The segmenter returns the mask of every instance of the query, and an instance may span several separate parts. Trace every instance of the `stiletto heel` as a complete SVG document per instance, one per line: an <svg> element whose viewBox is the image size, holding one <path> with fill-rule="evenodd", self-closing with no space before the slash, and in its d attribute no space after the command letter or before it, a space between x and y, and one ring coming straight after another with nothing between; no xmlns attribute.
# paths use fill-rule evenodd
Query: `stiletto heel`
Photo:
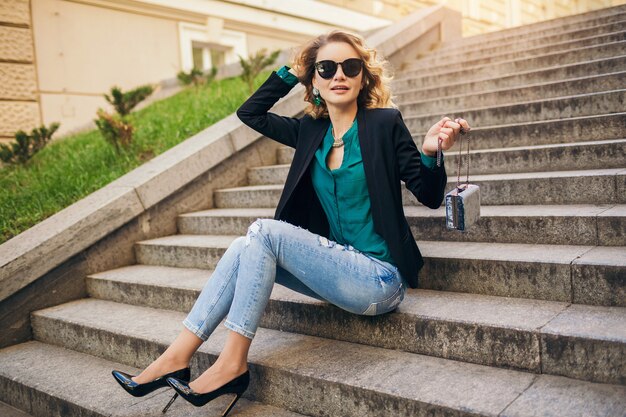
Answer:
<svg viewBox="0 0 626 417"><path fill-rule="evenodd" d="M241 399L241 394L237 394L236 396L230 404L222 414L222 416L220 417L226 417L227 415L234 406L240 397Z"/></svg>
<svg viewBox="0 0 626 417"><path fill-rule="evenodd" d="M162 411L162 413L166 413L166 412L176 399L179 395L180 394L176 393L174 395L167 404Z"/></svg>
<svg viewBox="0 0 626 417"><path fill-rule="evenodd" d="M188 381L182 381L174 377L168 377L167 381L178 394L193 405L198 407L202 406L220 396L226 394L236 394L235 398L223 413L222 417L226 416L249 386L250 376L249 369L246 372L214 390L209 392L200 394L193 391L189 386Z"/></svg>

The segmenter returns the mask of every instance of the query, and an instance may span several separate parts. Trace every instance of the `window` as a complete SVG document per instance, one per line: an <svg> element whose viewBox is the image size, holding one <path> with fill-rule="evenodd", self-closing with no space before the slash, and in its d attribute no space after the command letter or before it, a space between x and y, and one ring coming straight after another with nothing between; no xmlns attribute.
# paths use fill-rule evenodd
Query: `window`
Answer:
<svg viewBox="0 0 626 417"><path fill-rule="evenodd" d="M225 52L223 51L211 49L210 52L211 59L213 66L217 67L225 64Z"/></svg>
<svg viewBox="0 0 626 417"><path fill-rule="evenodd" d="M181 69L188 73L194 66L203 71L208 71L213 66L217 67L238 62L238 55L247 56L247 42L245 33L223 29L217 35L210 37L206 25L201 25L184 22L179 22L179 37L180 47Z"/></svg>
<svg viewBox="0 0 626 417"><path fill-rule="evenodd" d="M207 45L201 45L194 42L192 48L193 66L202 70L209 70L213 66L218 67L225 64L225 51L211 47Z"/></svg>
<svg viewBox="0 0 626 417"><path fill-rule="evenodd" d="M192 47L193 62L193 66L196 68L200 69L204 69L203 50L203 48L197 47Z"/></svg>

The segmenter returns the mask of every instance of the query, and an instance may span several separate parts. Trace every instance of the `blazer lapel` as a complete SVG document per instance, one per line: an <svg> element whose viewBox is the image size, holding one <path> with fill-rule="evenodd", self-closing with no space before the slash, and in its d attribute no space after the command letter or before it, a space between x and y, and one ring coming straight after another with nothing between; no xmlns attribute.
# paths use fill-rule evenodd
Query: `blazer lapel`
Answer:
<svg viewBox="0 0 626 417"><path fill-rule="evenodd" d="M371 154L371 148L373 141L369 136L371 132L366 128L365 108L359 107L357 113L358 133L358 137L361 150L364 168L367 177L368 172L371 168L370 160L369 158Z"/></svg>
<svg viewBox="0 0 626 417"><path fill-rule="evenodd" d="M359 107L357 114L358 128L358 137L361 150L361 154L366 181L370 197L371 211L375 232L384 237L387 236L383 229L380 218L382 207L380 198L375 198L381 195L378 190L378 182L376 165L380 163L380 155L377 151L376 140L383 140L388 138L372 138L372 129L367 129L366 118L367 109Z"/></svg>
<svg viewBox="0 0 626 417"><path fill-rule="evenodd" d="M366 110L360 106L357 113L358 131L358 136L365 175L371 199L373 193L375 193L375 186L374 163L373 158L375 153L374 148L374 141L371 137L371 130L367 129L365 116Z"/></svg>
<svg viewBox="0 0 626 417"><path fill-rule="evenodd" d="M286 205L307 169L314 155L315 151L322 141L330 123L330 119L318 119L311 122L306 128L309 134L299 139L303 142L308 141L308 143L304 143L295 151L294 156L274 217L276 219L289 218L290 214L282 213Z"/></svg>
<svg viewBox="0 0 626 417"><path fill-rule="evenodd" d="M315 152L321 143L330 124L330 118L326 118L315 120L315 123L311 129L311 140L304 148L303 160L300 164L298 160L298 170L296 178L291 185L289 192L298 184L305 171L306 171L313 157Z"/></svg>

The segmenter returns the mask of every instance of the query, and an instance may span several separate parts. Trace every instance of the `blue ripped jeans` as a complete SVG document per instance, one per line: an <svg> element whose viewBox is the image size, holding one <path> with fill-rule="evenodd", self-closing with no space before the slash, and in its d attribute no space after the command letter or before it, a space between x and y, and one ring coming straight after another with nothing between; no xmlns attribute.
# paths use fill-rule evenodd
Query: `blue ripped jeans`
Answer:
<svg viewBox="0 0 626 417"><path fill-rule="evenodd" d="M253 340L275 282L302 294L330 303L355 314L366 315L378 315L394 310L403 300L407 285L396 266L362 253L350 245L342 245L287 222L271 219L258 219L249 226L246 236L239 237L233 241L220 260L188 315L183 322L186 328L205 341L225 317L224 326Z"/></svg>

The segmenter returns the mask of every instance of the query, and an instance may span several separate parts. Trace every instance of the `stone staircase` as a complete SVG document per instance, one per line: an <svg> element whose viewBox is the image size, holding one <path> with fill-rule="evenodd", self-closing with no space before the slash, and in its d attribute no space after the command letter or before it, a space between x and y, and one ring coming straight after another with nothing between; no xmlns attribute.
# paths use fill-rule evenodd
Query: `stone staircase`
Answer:
<svg viewBox="0 0 626 417"><path fill-rule="evenodd" d="M463 39L413 62L407 62L393 83L398 105L419 146L427 128L443 115L466 118L472 127L471 182L481 185L481 220L467 234L445 230L444 209L428 210L404 190L405 211L426 263L420 275L420 289L410 289L396 312L377 317L359 316L276 285L250 351L251 386L230 415L253 416L603 416L626 416L626 5L611 8ZM136 243L136 264L86 277L90 297L32 313L35 340L0 350L0 399L34 415L137 416L159 415L172 391L164 390L138 400L127 395L114 383L109 370L116 368L134 372L150 363L179 334L182 320L225 250L257 218L272 218L294 150L282 147L277 153L278 165L250 168L247 186L216 191L214 209L181 215L178 219L179 234ZM194 358L192 375L197 375L214 361L224 345L227 329L220 325ZM179 399L167 413L171 415L217 415L231 399L225 396L200 410ZM456 184L456 151L445 152L450 190Z"/></svg>

